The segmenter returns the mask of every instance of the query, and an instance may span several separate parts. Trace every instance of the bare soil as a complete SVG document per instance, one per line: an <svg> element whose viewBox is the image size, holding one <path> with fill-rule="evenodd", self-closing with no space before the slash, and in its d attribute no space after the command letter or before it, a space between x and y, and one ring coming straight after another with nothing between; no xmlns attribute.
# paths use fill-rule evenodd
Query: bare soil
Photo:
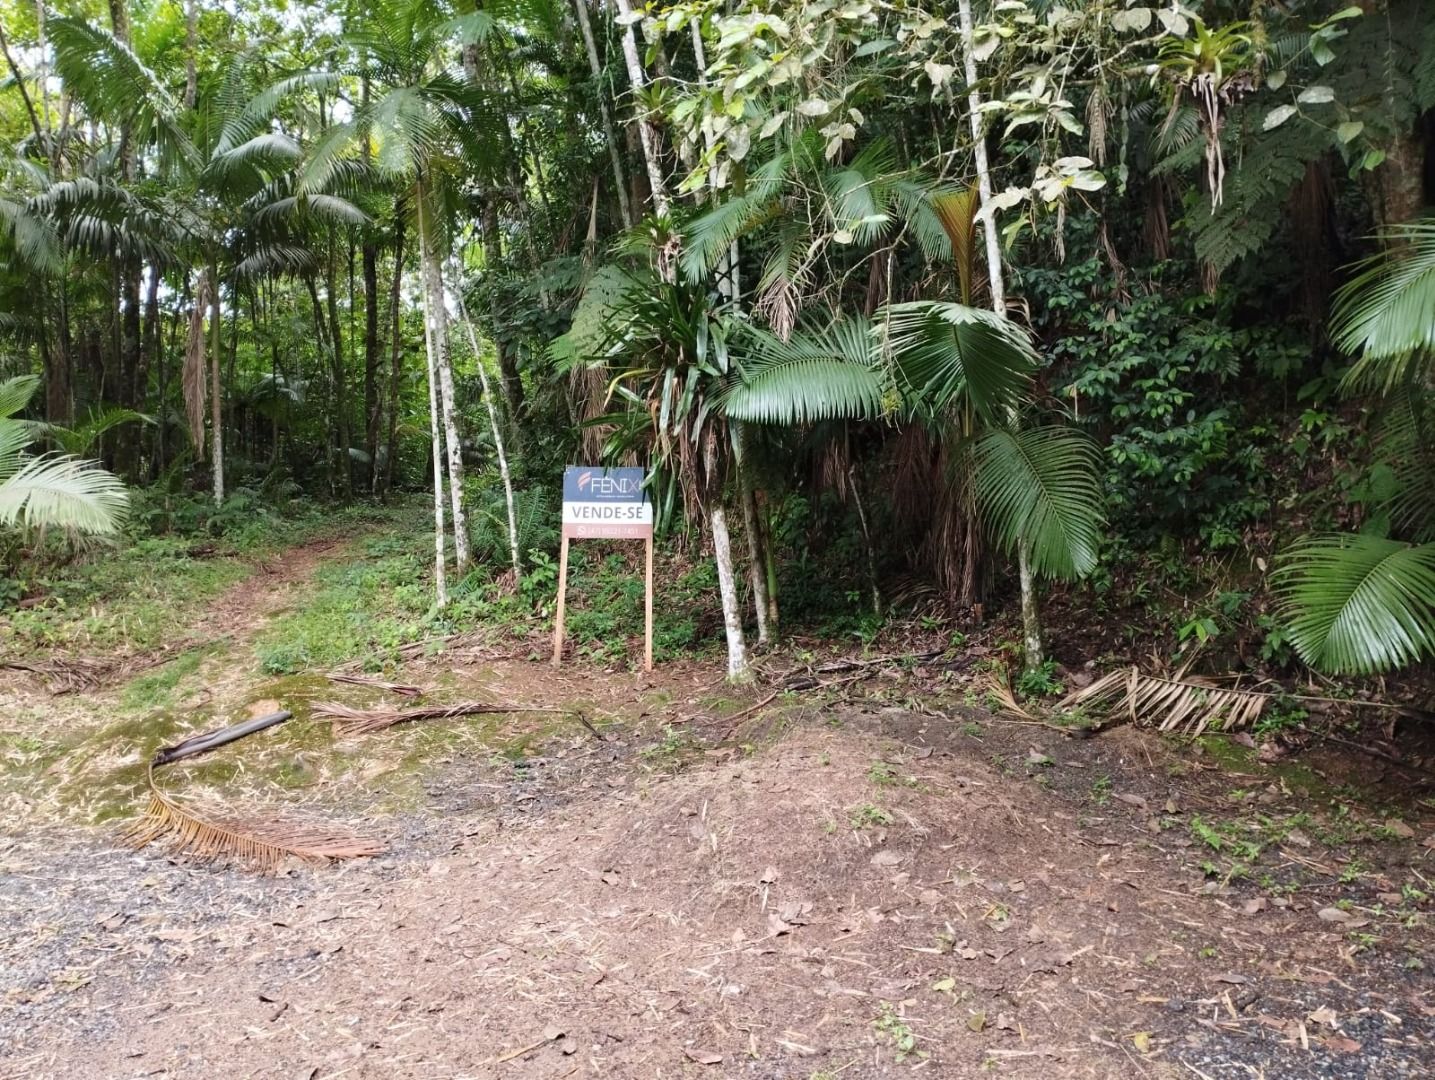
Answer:
<svg viewBox="0 0 1435 1080"><path fill-rule="evenodd" d="M22 814L0 838L0 1078L390 1078L731 1077L857 1080L908 1073L941 1077L1417 1078L1435 1074L1435 945L1429 926L1435 819L1425 790L1365 794L1302 786L1296 773L1213 758L1127 727L1084 740L991 717L914 688L910 673L876 667L843 686L782 698L738 716L768 691L725 700L716 667L674 666L649 677L488 658L461 650L413 660L401 680L441 687L445 697L583 705L602 735L545 716L418 724L306 750L308 770L293 789L254 791L267 802L363 824L388 840L379 858L260 877L235 867L196 866L116 844L114 827ZM1211 828L1285 821L1244 861L1201 840ZM272 590L257 589L225 619L247 627L282 605ZM296 752L277 735L247 742L243 761ZM254 676L228 699L285 691Z"/></svg>

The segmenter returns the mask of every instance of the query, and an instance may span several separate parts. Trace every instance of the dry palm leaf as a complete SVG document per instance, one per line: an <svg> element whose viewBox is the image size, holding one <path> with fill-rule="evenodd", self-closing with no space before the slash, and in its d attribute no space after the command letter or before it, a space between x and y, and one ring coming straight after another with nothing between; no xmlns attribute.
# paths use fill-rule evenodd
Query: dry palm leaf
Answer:
<svg viewBox="0 0 1435 1080"><path fill-rule="evenodd" d="M271 871L293 857L311 863L378 855L384 850L382 843L332 826L269 820L244 820L205 817L180 803L159 788L154 779L155 764L151 763L148 774L150 801L143 816L126 833L125 839L138 848L160 840L168 841L174 852L204 861L219 859L239 860Z"/></svg>
<svg viewBox="0 0 1435 1080"><path fill-rule="evenodd" d="M284 709L215 731L203 733L157 751L149 763L147 776L150 798L143 816L126 831L125 839L138 848L159 840L168 840L176 853L207 861L218 859L243 861L264 869L274 869L290 858L316 863L380 854L384 849L377 841L329 826L269 820L245 820L205 817L168 796L155 782L154 769L169 763L208 752L288 720L293 714Z"/></svg>
<svg viewBox="0 0 1435 1080"><path fill-rule="evenodd" d="M497 704L471 702L448 705L421 706L404 709L357 709L338 702L323 702L314 704L312 715L316 718L326 717L333 720L336 732L344 734L358 734L375 732L400 723L423 720L444 719L468 715L496 713L543 713L570 714L572 710L524 705Z"/></svg>
<svg viewBox="0 0 1435 1080"><path fill-rule="evenodd" d="M375 687L407 697L421 697L425 693L422 688L414 685L394 683L367 676L355 675L340 673L329 673L326 677L331 681L348 684Z"/></svg>
<svg viewBox="0 0 1435 1080"><path fill-rule="evenodd" d="M1274 695L1265 692L1221 686L1210 680L1190 676L1169 678L1144 674L1134 667L1114 671L1063 698L1055 707L1058 712L1080 711L1091 719L1102 720L1130 719L1133 723L1156 726L1161 731L1185 731L1195 736L1212 726L1225 730L1247 726L1258 718Z"/></svg>

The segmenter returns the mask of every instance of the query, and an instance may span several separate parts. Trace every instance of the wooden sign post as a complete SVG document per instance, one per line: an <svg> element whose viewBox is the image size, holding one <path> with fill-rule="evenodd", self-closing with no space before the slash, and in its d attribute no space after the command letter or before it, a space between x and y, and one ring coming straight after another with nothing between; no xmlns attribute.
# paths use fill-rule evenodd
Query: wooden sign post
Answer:
<svg viewBox="0 0 1435 1080"><path fill-rule="evenodd" d="M565 624L567 571L570 539L599 538L643 539L645 543L645 630L644 671L652 671L653 615L653 512L643 490L644 472L642 468L580 467L565 468L562 513L562 535L552 663L557 668L561 663Z"/></svg>

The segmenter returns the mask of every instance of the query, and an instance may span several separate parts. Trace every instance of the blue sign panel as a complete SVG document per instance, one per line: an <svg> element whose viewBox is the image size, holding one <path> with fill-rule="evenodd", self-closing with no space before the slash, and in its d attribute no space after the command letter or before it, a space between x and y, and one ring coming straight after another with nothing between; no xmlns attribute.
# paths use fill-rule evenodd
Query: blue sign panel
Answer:
<svg viewBox="0 0 1435 1080"><path fill-rule="evenodd" d="M642 486L646 471L640 467L627 467L607 468L579 466L564 469L563 503L644 503L645 495Z"/></svg>

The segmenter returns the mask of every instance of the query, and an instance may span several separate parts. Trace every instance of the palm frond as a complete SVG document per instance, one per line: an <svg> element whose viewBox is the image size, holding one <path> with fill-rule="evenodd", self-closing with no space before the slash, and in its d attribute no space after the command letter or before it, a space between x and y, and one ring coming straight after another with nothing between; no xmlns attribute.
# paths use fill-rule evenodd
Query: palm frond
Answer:
<svg viewBox="0 0 1435 1080"><path fill-rule="evenodd" d="M1334 674L1366 674L1398 668L1435 654L1435 544L1410 545L1376 536L1311 536L1288 548L1273 577L1293 645L1301 659L1316 669Z"/></svg>
<svg viewBox="0 0 1435 1080"><path fill-rule="evenodd" d="M382 730L400 723L436 719L447 719L468 715L502 713L549 713L571 715L572 710L534 706L470 702L447 705L422 706L395 709L391 708L359 709L337 702L321 702L314 705L312 715L316 718L328 718L333 721L336 732L344 734L364 734Z"/></svg>
<svg viewBox="0 0 1435 1080"><path fill-rule="evenodd" d="M159 78L127 46L105 30L79 19L57 18L47 24L55 57L55 69L63 80L67 91L82 101L95 115L122 120L131 124L133 139L142 144L154 141L163 163L193 168L200 162L198 153L179 121L180 109Z"/></svg>
<svg viewBox="0 0 1435 1080"><path fill-rule="evenodd" d="M1394 487L1382 505L1390 513L1392 525L1408 538L1418 541L1435 540L1435 415L1431 415L1435 404L1430 393L1422 388L1408 386L1387 400L1387 408L1380 416L1374 429L1379 464L1388 469Z"/></svg>
<svg viewBox="0 0 1435 1080"><path fill-rule="evenodd" d="M111 407L103 409L95 408L80 422L69 427L51 427L48 433L70 455L85 456L104 434L116 427L130 423L154 424L155 420L150 416L124 407Z"/></svg>
<svg viewBox="0 0 1435 1080"><path fill-rule="evenodd" d="M798 331L785 341L777 335L754 327L746 328L733 344L741 373L719 396L719 405L729 418L757 423L792 425L839 418L864 419L881 415L886 384L881 367L874 362L871 328L865 319L838 320L820 331Z"/></svg>
<svg viewBox="0 0 1435 1080"><path fill-rule="evenodd" d="M94 463L60 455L45 455L28 460L0 484L0 525L14 525L22 521L31 526L46 525L84 533L107 534L117 531L125 513L128 497L122 481Z"/></svg>
<svg viewBox="0 0 1435 1080"><path fill-rule="evenodd" d="M41 273L49 274L58 271L62 264L61 242L53 222L23 202L0 195L0 239L8 239L23 265Z"/></svg>
<svg viewBox="0 0 1435 1080"><path fill-rule="evenodd" d="M1047 425L1014 432L1003 429L991 430L975 443L975 488L983 519L1000 545L1010 553L1023 542L1029 545L1032 567L1041 575L1068 580L1079 579L1095 569L1100 527L1104 519L1100 478L1100 452L1084 433L1071 428Z"/></svg>
<svg viewBox="0 0 1435 1080"><path fill-rule="evenodd" d="M137 849L158 841L167 842L175 853L206 862L220 859L240 861L267 870L276 869L291 858L313 863L378 855L385 850L381 842L330 826L272 820L242 820L207 816L179 802L156 785L153 764L148 773L149 801L143 816L125 832L125 839Z"/></svg>
<svg viewBox="0 0 1435 1080"><path fill-rule="evenodd" d="M927 301L894 304L883 311L893 359L900 380L913 395L930 408L939 411L960 396L966 396L981 415L990 422L1001 422L1030 386L1037 359L1027 333L1015 323L993 312L961 304Z"/></svg>
<svg viewBox="0 0 1435 1080"><path fill-rule="evenodd" d="M977 218L980 208L980 195L978 189L969 187L934 200L934 208L950 246L950 255L957 269L961 296L964 303L971 303L974 296L975 269L977 261L976 230Z"/></svg>
<svg viewBox="0 0 1435 1080"><path fill-rule="evenodd" d="M0 381L0 419L11 418L25 408L39 387L40 381L39 377L34 375L23 375Z"/></svg>
<svg viewBox="0 0 1435 1080"><path fill-rule="evenodd" d="M1337 291L1333 307L1332 336L1338 348L1359 357L1344 380L1344 386L1387 392L1403 382L1422 382L1435 361L1435 255L1435 219L1394 225L1385 231L1386 249L1359 264L1362 271Z"/></svg>
<svg viewBox="0 0 1435 1080"><path fill-rule="evenodd" d="M1234 687L1226 687L1198 677L1169 678L1145 674L1135 667L1111 672L1057 702L1052 711L1055 717L1080 715L1097 724L1128 719L1139 726L1153 726L1164 732L1181 732L1194 736L1210 728L1230 730L1249 726L1259 718L1275 695Z"/></svg>

